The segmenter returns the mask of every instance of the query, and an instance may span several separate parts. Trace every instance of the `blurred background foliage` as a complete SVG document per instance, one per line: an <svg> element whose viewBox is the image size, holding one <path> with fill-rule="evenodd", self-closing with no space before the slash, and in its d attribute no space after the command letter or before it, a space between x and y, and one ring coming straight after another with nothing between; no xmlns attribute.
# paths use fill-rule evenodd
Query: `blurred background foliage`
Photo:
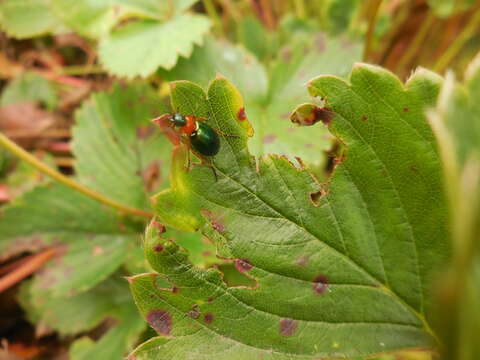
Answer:
<svg viewBox="0 0 480 360"><path fill-rule="evenodd" d="M62 174L122 204L149 211L149 195L168 187L171 144L148 123L150 118L170 111L168 81L190 80L205 86L219 73L228 78L238 87L245 99L247 114L257 133L249 145L254 154L276 153L299 158L322 180L326 179L342 147L319 125L308 131L299 131L288 121L290 111L298 104L314 101L308 95L304 84L315 75L330 74L345 77L357 60L385 66L404 80L420 65L443 74L451 68L459 81L480 49L480 1L471 0L166 0L162 1L144 0L4 0L0 2L0 131ZM134 306L123 276L149 270L139 245L144 222L106 208L61 185L53 185L41 173L0 148L0 276L28 271L35 274L25 281L20 278L0 293L0 359L64 358L68 353L72 359L120 359L136 344L152 336ZM190 251L193 263L203 267L219 266L229 284L249 283L228 261L215 258L213 247L198 235L170 230L166 233ZM472 110L462 104L462 87L453 84L443 115L449 119ZM381 359L431 359L433 355L423 350L384 355ZM458 292L468 291L470 304L475 304L475 287L466 283ZM453 310L461 305L443 292L444 307ZM462 271L479 266L461 258ZM470 228L468 236L460 232L459 238L475 237L479 230ZM468 91L479 91L471 74ZM94 256L99 265L92 271L87 265ZM34 262L45 266L40 270L33 267ZM466 319L450 319L450 325ZM469 134L468 127L458 130ZM111 224L100 224L99 218Z"/></svg>

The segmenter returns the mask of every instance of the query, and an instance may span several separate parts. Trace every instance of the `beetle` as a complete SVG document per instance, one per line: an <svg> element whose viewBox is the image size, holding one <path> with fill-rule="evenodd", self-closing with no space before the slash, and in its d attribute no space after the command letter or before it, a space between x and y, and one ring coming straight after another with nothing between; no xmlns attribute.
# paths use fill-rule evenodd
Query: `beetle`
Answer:
<svg viewBox="0 0 480 360"><path fill-rule="evenodd" d="M213 128L206 123L207 118L199 117L192 115L184 115L177 112L172 114L166 114L152 120L154 123L158 124L164 133L174 145L179 145L181 141L202 160L206 160L207 165L211 167L214 172L216 179L217 177L213 165L210 158L218 154L220 147L220 139L218 134L231 137L237 137L239 136L226 134L217 129Z"/></svg>

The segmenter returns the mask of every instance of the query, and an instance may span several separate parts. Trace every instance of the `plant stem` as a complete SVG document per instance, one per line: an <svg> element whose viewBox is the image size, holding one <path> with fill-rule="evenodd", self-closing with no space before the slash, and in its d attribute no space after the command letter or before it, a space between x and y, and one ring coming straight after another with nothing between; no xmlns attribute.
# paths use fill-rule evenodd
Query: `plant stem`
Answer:
<svg viewBox="0 0 480 360"><path fill-rule="evenodd" d="M133 208L120 203L108 198L101 194L78 183L71 178L64 175L51 168L37 159L37 158L17 145L2 133L0 133L0 145L2 146L21 159L25 161L43 173L63 184L79 192L104 204L117 209L124 213L151 218L154 215L150 212L140 209Z"/></svg>
<svg viewBox="0 0 480 360"><path fill-rule="evenodd" d="M304 0L294 0L295 12L297 17L301 19L305 18L306 16L305 4Z"/></svg>
<svg viewBox="0 0 480 360"><path fill-rule="evenodd" d="M213 0L203 0L203 3L207 13L214 23L214 26L216 30L219 35L224 36L223 25L221 20L216 10Z"/></svg>
<svg viewBox="0 0 480 360"><path fill-rule="evenodd" d="M29 257L25 261L21 261L18 268L17 268L0 279L0 293L4 291L17 283L37 270L53 257L57 251L56 249L48 249L36 254Z"/></svg>
<svg viewBox="0 0 480 360"><path fill-rule="evenodd" d="M106 71L102 66L98 65L81 65L77 66L69 66L61 68L59 72L60 74L65 75L85 75L94 74L105 73Z"/></svg>
<svg viewBox="0 0 480 360"><path fill-rule="evenodd" d="M364 50L363 57L363 61L367 61L370 56L372 49L373 38L376 22L378 11L383 0L375 0L371 5L369 13L369 21Z"/></svg>
<svg viewBox="0 0 480 360"><path fill-rule="evenodd" d="M397 71L402 69L411 62L411 61L417 53L419 48L424 41L431 26L435 19L435 15L430 10L426 18L423 22L421 27L417 33L414 39L408 47L407 51L405 51L398 62L396 67Z"/></svg>
<svg viewBox="0 0 480 360"><path fill-rule="evenodd" d="M450 46L437 61L433 66L433 70L437 72L443 72L453 59L460 51L469 39L474 35L477 30L480 23L480 10L477 10L471 18L467 25L465 27L451 44Z"/></svg>

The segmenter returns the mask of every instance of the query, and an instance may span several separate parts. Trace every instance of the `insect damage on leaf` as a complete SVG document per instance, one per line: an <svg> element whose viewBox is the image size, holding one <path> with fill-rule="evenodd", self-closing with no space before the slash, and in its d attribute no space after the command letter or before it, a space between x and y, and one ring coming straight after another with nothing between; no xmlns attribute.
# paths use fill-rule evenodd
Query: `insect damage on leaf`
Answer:
<svg viewBox="0 0 480 360"><path fill-rule="evenodd" d="M195 166L188 171L179 167L173 177L172 188L155 196L155 207L160 220L168 225L186 229L186 220L217 245L217 253L221 258L233 259L236 270L256 280L255 287L227 286L216 269L203 270L191 266L186 253L172 242L146 237L147 257L153 268L182 289L181 299L166 291L155 289L145 275L139 279L145 287L132 287L138 305L144 315L160 306L149 302L145 293L158 293L171 310L172 318L187 318L198 332L194 337L208 343L209 352L233 345L249 356L271 358L271 350L281 359L294 354L300 358L339 356L347 357L368 355L408 347L431 347L435 341L435 334L430 325L429 278L448 256L448 233L445 228L446 209L440 174L440 164L433 137L424 117L424 110L434 102L441 81L435 75L424 71L416 72L405 85L388 72L368 65L359 65L354 68L349 83L334 76L322 76L310 82L310 93L328 100L329 129L348 149L348 157L340 156L329 181L322 187L304 166L297 167L285 157L270 155L255 159L248 152L245 135L238 138L221 138L220 152L213 158L218 180L203 166ZM237 114L244 106L237 90L224 79L215 79L206 92L194 84L180 81L171 93L173 106L182 112L208 117L213 126L225 132L242 134ZM204 328L206 314L213 314L213 333ZM153 245L159 243L169 250L158 253L151 250ZM418 176L411 176L410 166L415 166ZM174 344L167 342L160 347L168 350ZM369 121L359 121L364 115ZM364 333L375 334L367 338Z"/></svg>
<svg viewBox="0 0 480 360"><path fill-rule="evenodd" d="M167 311L163 310L153 310L147 314L146 319L150 326L156 330L159 334L168 335L170 334L172 327L172 319L170 315Z"/></svg>

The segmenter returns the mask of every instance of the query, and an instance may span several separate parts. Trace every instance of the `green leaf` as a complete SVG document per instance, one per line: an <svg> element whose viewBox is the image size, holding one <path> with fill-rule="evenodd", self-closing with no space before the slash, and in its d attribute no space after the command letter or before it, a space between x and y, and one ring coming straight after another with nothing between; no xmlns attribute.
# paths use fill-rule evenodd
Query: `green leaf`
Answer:
<svg viewBox="0 0 480 360"><path fill-rule="evenodd" d="M333 34L339 34L348 30L357 11L360 6L361 2L357 0L328 0L325 12L325 19L328 24L328 30Z"/></svg>
<svg viewBox="0 0 480 360"><path fill-rule="evenodd" d="M115 324L97 343L91 341L87 342L82 338L73 344L70 353L72 359L91 359L97 357L103 359L110 359L115 360L120 359L133 345L145 328L145 323L139 316L128 292L126 281L118 277L114 277L101 283L90 291L70 298L52 298L48 291L35 289L30 283L23 283L19 296L21 302L30 320L38 324L42 328L46 330L50 329L58 331L61 336L74 335L98 326L109 318L111 324Z"/></svg>
<svg viewBox="0 0 480 360"><path fill-rule="evenodd" d="M187 59L181 58L173 69L167 71L163 69L159 69L158 73L164 78L171 81L181 79L193 81L205 86L218 74L221 74L229 79L243 92L253 101L261 101L265 98L268 88L268 83L267 72L263 65L252 55L239 46L236 46L226 41L215 40L211 37L207 37L203 46L197 46L194 51L191 57Z"/></svg>
<svg viewBox="0 0 480 360"><path fill-rule="evenodd" d="M207 33L211 23L205 16L186 14L179 14L165 22L150 21L146 20L133 22L114 30L107 36L100 41L99 55L101 63L113 74L130 78L137 76L146 77L154 73L158 67L169 69L175 65L179 56L189 57L192 52L194 44L201 44L203 36Z"/></svg>
<svg viewBox="0 0 480 360"><path fill-rule="evenodd" d="M38 187L19 198L6 208L0 219L0 250L3 259L27 251L36 251L52 246L58 247L58 255L45 266L43 271L36 275L33 286L39 289L48 290L53 297L69 296L89 289L108 277L123 263L129 247L138 236L126 219L120 219L111 209L106 209L96 201L63 186L52 184Z"/></svg>
<svg viewBox="0 0 480 360"><path fill-rule="evenodd" d="M438 315L442 338L445 344L443 358L448 359L475 359L480 350L477 339L480 332L480 263L480 248L478 240L480 235L480 98L480 56L477 55L464 76L464 83L457 83L452 74L448 75L441 92L437 106L429 115L439 142L444 164L444 172L450 196L451 218L454 254L452 262L442 275L442 282L437 285Z"/></svg>
<svg viewBox="0 0 480 360"><path fill-rule="evenodd" d="M49 8L49 0L7 0L0 3L0 23L2 27L10 36L21 39L47 34L54 31L60 27L58 21Z"/></svg>
<svg viewBox="0 0 480 360"><path fill-rule="evenodd" d="M97 0L93 2L86 0L81 0L73 2L66 0L52 0L52 7L56 14L68 25L77 32L85 36L93 38L98 38L106 34L118 23L122 20L132 17L160 19L162 14L160 2L149 0Z"/></svg>
<svg viewBox="0 0 480 360"><path fill-rule="evenodd" d="M301 131L288 121L291 110L300 103L310 102L311 98L307 97L304 90L304 85L315 76L326 74L342 77L346 77L354 62L361 58L361 49L359 44L343 40L330 39L321 34L317 34L306 43L299 41L283 48L279 57L271 69L270 76L268 98L268 104L265 109L261 106L252 114L248 107L246 112L252 117L257 136L253 140L251 146L255 155L274 153L300 157L306 162L320 165L324 159L323 152L330 148L331 140L326 130L319 127L313 128L309 131ZM275 123L270 119L276 119Z"/></svg>
<svg viewBox="0 0 480 360"><path fill-rule="evenodd" d="M173 167L172 188L155 196L156 211L163 223L187 230L200 230L217 244L218 256L234 259L237 269L257 281L256 287L227 287L217 270L201 270L189 264L185 251L172 241L159 238L151 228L147 229L145 244L146 255L153 268L161 274L140 275L130 280L137 305L150 324L161 336L141 345L134 353L137 359L169 359L174 352L176 359L234 359L257 358L272 359L363 356L406 348L435 346L435 334L431 327L431 310L430 281L436 270L444 265L449 253L449 238L439 160L433 136L424 116L425 108L434 104L441 81L439 77L427 71L418 71L404 85L390 73L377 67L361 64L354 66L349 83L335 76L321 76L308 83L313 96L322 96L335 114L328 128L347 146L346 157L340 161L328 183L321 186L305 168L295 166L283 157L271 155L255 159L248 154L245 121L236 117L243 104L240 94L226 79L218 78L212 82L206 94L196 85L186 82L176 83L172 91L172 102L179 111L208 117L210 125L236 137L221 137L221 151L212 159L216 174L207 166L194 166L187 172L180 167ZM164 276L171 285L163 290L155 282Z"/></svg>
<svg viewBox="0 0 480 360"><path fill-rule="evenodd" d="M158 101L158 97L148 85L138 83L127 86L115 85L111 92L102 92L94 94L89 101L85 102L76 114L76 124L73 130L73 137L72 148L76 158L75 168L80 181L87 186L103 194L124 204L139 208L149 208L148 194L155 191L165 185L168 172L170 145L163 135L152 125L150 120L162 113L166 112L166 107Z"/></svg>
<svg viewBox="0 0 480 360"><path fill-rule="evenodd" d="M1 95L0 102L1 106L16 104L29 103L34 102L44 106L49 110L53 110L57 107L58 98L54 87L51 82L44 78L44 77L34 73L27 72L21 75L11 82L8 85L3 91Z"/></svg>

